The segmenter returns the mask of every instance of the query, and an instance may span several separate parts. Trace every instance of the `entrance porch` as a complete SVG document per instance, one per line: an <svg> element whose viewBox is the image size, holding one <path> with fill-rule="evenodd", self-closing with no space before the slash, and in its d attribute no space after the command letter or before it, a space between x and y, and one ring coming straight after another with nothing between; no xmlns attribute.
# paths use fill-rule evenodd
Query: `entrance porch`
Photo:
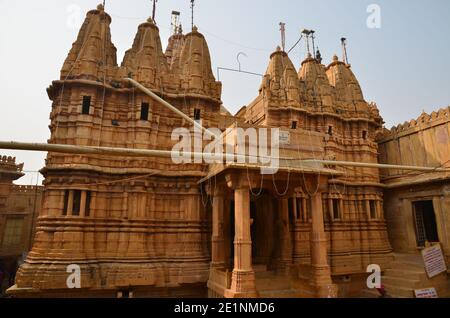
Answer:
<svg viewBox="0 0 450 318"><path fill-rule="evenodd" d="M327 241L325 233L322 200L322 193L327 191L328 177L332 172L326 169L301 171L281 170L276 175L260 175L259 170L237 167L228 167L206 179L204 183L212 200L212 259L208 284L209 297L242 298L269 297L337 297L337 288L332 282L327 253ZM311 263L306 265L296 261L296 251L300 246L309 245ZM292 229L301 225L309 235L307 241L301 239Z"/></svg>

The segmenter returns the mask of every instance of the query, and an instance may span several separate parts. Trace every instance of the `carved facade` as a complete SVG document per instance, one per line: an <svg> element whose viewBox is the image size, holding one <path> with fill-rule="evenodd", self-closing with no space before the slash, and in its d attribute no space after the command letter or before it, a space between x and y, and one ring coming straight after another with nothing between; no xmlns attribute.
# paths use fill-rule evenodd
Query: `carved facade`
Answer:
<svg viewBox="0 0 450 318"><path fill-rule="evenodd" d="M365 287L367 265L375 263L387 268L393 257L383 210L383 189L377 169L313 165L297 166L284 162L276 175L262 175L253 167L238 165L175 164L170 158L137 158L49 153L43 170L45 191L33 249L17 275L16 286L9 293L19 296L114 296L128 294L137 297L186 296L234 297L279 296L279 290L289 290L289 296L304 297L355 296ZM231 125L240 127L279 128L290 138L281 145L281 156L302 159L322 159L376 163L378 154L376 138L381 131L383 122L375 105L365 102L360 87L350 67L336 58L326 67L309 55L298 71L285 52L278 49L272 55L257 98L233 118L221 104L221 83L214 79L208 46L204 37L196 28L186 35L176 34L170 39L168 49L163 53L158 27L150 20L140 25L132 46L119 67L109 28L111 17L100 7L90 11L63 66L60 79L53 82L47 91L52 103L49 143L125 148L171 150L176 142L171 139L172 131L179 127L190 128L190 124L123 81L125 77L133 78L207 128L218 128L223 131ZM72 264L80 265L82 289L67 290L67 267Z"/></svg>

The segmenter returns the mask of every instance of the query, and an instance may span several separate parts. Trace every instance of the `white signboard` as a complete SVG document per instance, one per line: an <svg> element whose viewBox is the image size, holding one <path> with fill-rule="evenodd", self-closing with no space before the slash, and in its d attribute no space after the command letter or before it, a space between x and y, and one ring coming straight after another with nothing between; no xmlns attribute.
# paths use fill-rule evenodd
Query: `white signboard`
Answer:
<svg viewBox="0 0 450 318"><path fill-rule="evenodd" d="M280 145L289 145L290 143L290 132L284 131L280 131Z"/></svg>
<svg viewBox="0 0 450 318"><path fill-rule="evenodd" d="M438 298L438 296L437 292L435 288L429 288L427 289L415 290L415 297L418 298Z"/></svg>
<svg viewBox="0 0 450 318"><path fill-rule="evenodd" d="M429 278L432 278L442 273L447 271L447 268L442 250L440 245L436 245L429 248L427 248L422 251L422 256L424 260L426 270Z"/></svg>

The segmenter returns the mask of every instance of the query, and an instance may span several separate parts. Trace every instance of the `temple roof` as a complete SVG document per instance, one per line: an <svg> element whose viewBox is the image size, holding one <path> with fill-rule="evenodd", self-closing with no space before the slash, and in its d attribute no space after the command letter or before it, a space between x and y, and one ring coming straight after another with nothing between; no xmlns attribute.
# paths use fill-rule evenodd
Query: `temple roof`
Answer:
<svg viewBox="0 0 450 318"><path fill-rule="evenodd" d="M166 59L170 69L174 69L175 65L179 65L179 62L183 46L184 46L185 40L185 36L182 32L181 27L178 32L179 33L174 34L170 37L168 41L168 45L165 52Z"/></svg>
<svg viewBox="0 0 450 318"><path fill-rule="evenodd" d="M99 5L97 9L89 11L83 24L79 32L77 39L73 44L71 49L66 59L61 71L61 79L66 77L75 78L81 77L85 78L98 79L102 77L105 68L117 66L116 49L111 40L110 26L112 19L104 10L103 6Z"/></svg>
<svg viewBox="0 0 450 318"><path fill-rule="evenodd" d="M326 73L326 69L324 65L320 63L309 54L308 54L307 58L302 62L301 67L299 71L298 76L301 82L304 83L306 92L305 93L305 97L307 101L312 102L316 105L320 102L320 106L332 107L335 98L334 93L334 89L330 84L327 77Z"/></svg>
<svg viewBox="0 0 450 318"><path fill-rule="evenodd" d="M203 35L199 33L197 27L194 27L192 31L185 36L185 39L178 63L173 66L173 70L181 75L182 87L186 92L201 94L205 94L212 97L220 98L221 88L220 83L217 83L212 71L210 52L208 45Z"/></svg>
<svg viewBox="0 0 450 318"><path fill-rule="evenodd" d="M363 94L360 86L355 76L351 70L350 66L340 61L336 55L333 57L333 61L327 68L326 74L327 74L330 84L335 88L336 92L336 96L337 100L343 102L347 103L364 102Z"/></svg>
<svg viewBox="0 0 450 318"><path fill-rule="evenodd" d="M293 106L299 106L301 89L298 78L297 72L287 53L283 51L278 47L276 51L271 54L269 65L263 79L260 89L260 93L264 93L270 98L287 102Z"/></svg>
<svg viewBox="0 0 450 318"><path fill-rule="evenodd" d="M131 49L126 52L121 66L126 68L128 72L131 72L136 80L151 88L159 87L161 83L160 76L168 72L168 67L167 62L162 50L162 46L158 28L155 24L152 19L148 19L147 22L140 24Z"/></svg>

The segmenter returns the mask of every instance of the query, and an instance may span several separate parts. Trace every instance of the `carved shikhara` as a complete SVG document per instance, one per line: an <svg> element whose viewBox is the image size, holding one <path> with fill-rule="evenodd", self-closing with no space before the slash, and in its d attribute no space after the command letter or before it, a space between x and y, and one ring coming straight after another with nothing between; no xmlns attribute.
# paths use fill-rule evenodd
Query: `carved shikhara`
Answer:
<svg viewBox="0 0 450 318"><path fill-rule="evenodd" d="M191 33L173 35L164 55L157 25L151 20L140 25L131 49L127 51L122 64L118 66L109 28L111 17L101 9L90 11L62 68L61 77L49 87L48 94L53 103L50 118L51 143L92 146L171 150L175 142L170 139L173 129L190 125L121 80L127 76L137 80L191 117L200 111L203 126L224 129L234 122L246 127L279 127L291 133L291 144L281 148L284 155L334 159L344 161L377 162L378 146L375 139L381 132L383 121L375 104L367 104L351 67L335 58L327 68L309 55L298 72L286 53L278 49L272 55L257 98L234 117L221 104L221 83L215 80L211 67L211 58L205 38L194 28ZM210 296L257 296L251 259L241 258L245 272L233 271L230 250L215 255L228 258L220 265L227 267L229 274L222 275L212 259L211 245L233 241L229 233L221 237L212 230L215 221L220 229L227 221L214 212L213 197L208 197L198 181L208 174L210 167L205 164L176 165L170 159L124 158L101 156L83 156L49 153L43 170L45 190L43 207L38 220L35 242L26 262L19 270L15 287L11 292L18 296L36 293L43 295L113 295L120 290L133 289L138 296L192 295L210 285ZM326 296L326 290L334 290L331 284L342 276L363 274L369 264L387 265L392 258L383 211L383 191L378 170L367 168L346 169L336 168L341 174L327 177L323 192L312 194L317 175L303 175L310 187L288 188L289 197L280 198L268 192L263 195L266 201L280 200L272 212L267 209L268 204L261 203L261 218L277 218L282 233L281 242L291 242L279 258L270 260L276 268L290 273L306 271L317 296ZM71 264L79 264L82 274L82 290L67 290L66 285L66 267ZM228 216L233 196L237 196L243 210L250 206L245 189L227 189L223 198ZM284 213L289 206L286 199L305 207L301 218ZM236 250L248 256L248 229L244 229ZM72 205L78 194L83 203L77 216L67 205ZM265 240L253 241L254 249L264 258ZM261 227L261 219L252 223L246 215L241 221L247 226ZM141 120L142 104L150 106L146 120ZM229 169L239 178L245 177L246 171ZM231 284L217 288L217 282L229 279ZM286 182L284 176L275 176L275 183ZM315 210L307 212L311 203ZM294 121L298 129L292 129Z"/></svg>

